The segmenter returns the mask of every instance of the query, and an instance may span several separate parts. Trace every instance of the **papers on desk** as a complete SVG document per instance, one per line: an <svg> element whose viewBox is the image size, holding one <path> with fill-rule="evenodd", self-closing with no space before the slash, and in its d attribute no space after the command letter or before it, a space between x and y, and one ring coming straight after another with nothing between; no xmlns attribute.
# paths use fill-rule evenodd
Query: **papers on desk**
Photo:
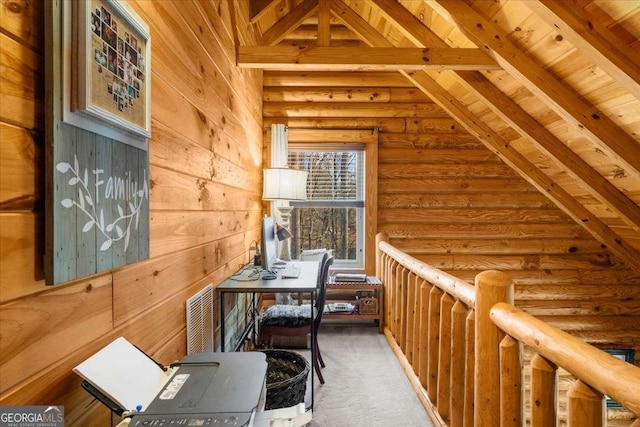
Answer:
<svg viewBox="0 0 640 427"><path fill-rule="evenodd" d="M120 337L74 368L73 371L120 406L125 410L133 410L140 406L143 411L151 402L169 378L169 373L165 372L154 361L124 338Z"/></svg>

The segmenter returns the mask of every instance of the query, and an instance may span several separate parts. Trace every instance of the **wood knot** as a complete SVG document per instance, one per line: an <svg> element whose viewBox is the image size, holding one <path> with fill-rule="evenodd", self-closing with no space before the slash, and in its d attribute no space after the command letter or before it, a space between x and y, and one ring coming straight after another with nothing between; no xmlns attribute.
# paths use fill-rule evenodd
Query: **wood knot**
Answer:
<svg viewBox="0 0 640 427"><path fill-rule="evenodd" d="M556 35L555 39L557 42L561 42L563 40L563 36L558 34L559 35Z"/></svg>
<svg viewBox="0 0 640 427"><path fill-rule="evenodd" d="M23 9L21 4L20 4L16 2L11 2L7 4L7 8L10 12L18 14L22 12Z"/></svg>
<svg viewBox="0 0 640 427"><path fill-rule="evenodd" d="M88 284L87 285L85 289L86 292L90 292L93 288L92 284L90 283Z"/></svg>
<svg viewBox="0 0 640 427"><path fill-rule="evenodd" d="M158 270L154 270L153 274L154 278L156 276L158 276L159 272Z"/></svg>

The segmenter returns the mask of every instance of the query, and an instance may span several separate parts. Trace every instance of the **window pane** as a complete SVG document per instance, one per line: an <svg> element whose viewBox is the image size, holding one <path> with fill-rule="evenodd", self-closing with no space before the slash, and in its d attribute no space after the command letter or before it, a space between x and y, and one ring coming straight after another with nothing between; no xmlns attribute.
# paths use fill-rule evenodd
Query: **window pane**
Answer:
<svg viewBox="0 0 640 427"><path fill-rule="evenodd" d="M298 258L302 250L324 248L333 250L335 260L356 260L358 255L357 234L357 208L350 207L348 208L297 208L293 210L291 218L291 226L294 237L291 242L292 258Z"/></svg>

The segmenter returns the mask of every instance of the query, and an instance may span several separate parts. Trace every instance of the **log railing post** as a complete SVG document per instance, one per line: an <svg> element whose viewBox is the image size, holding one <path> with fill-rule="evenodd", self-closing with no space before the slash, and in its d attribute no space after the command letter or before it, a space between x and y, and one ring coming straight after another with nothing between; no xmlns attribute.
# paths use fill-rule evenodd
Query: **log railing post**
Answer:
<svg viewBox="0 0 640 427"><path fill-rule="evenodd" d="M446 292L441 298L440 303L440 322L438 364L438 378L437 385L438 389L437 404L438 411L444 420L449 419L450 413L450 389L451 367L451 355L452 339L451 335L452 327L452 309L455 303L454 299Z"/></svg>
<svg viewBox="0 0 640 427"><path fill-rule="evenodd" d="M513 303L513 284L509 276L498 271L490 270L478 274L475 279L476 295L476 302L475 309L476 313L475 334L476 341L475 354L475 425L479 427L499 425L500 415L500 388L499 343L504 335L490 318L490 311L494 304L501 302Z"/></svg>
<svg viewBox="0 0 640 427"><path fill-rule="evenodd" d="M444 293L439 288L433 286L429 295L428 335L428 378L427 391L429 399L435 406L437 403L438 360L439 346L440 305L440 299Z"/></svg>
<svg viewBox="0 0 640 427"><path fill-rule="evenodd" d="M464 427L474 427L474 398L475 364L475 310L470 310L470 311L466 319L466 338L465 349L466 359L464 383L465 384L464 399Z"/></svg>
<svg viewBox="0 0 640 427"><path fill-rule="evenodd" d="M462 427L464 418L464 407L465 385L464 381L465 375L465 334L467 310L460 301L456 301L451 311L452 318L451 331L451 364L450 387L450 427Z"/></svg>
<svg viewBox="0 0 640 427"><path fill-rule="evenodd" d="M567 423L568 427L601 427L606 424L604 406L604 395L579 380L575 380L567 393Z"/></svg>
<svg viewBox="0 0 640 427"><path fill-rule="evenodd" d="M376 276L382 280L383 276L383 257L384 253L379 247L380 242L388 242L388 234L384 232L381 232L376 235L375 243L376 251L376 263L375 268ZM384 280L383 283L384 286Z"/></svg>
<svg viewBox="0 0 640 427"><path fill-rule="evenodd" d="M419 373L419 366L420 362L419 357L420 349L419 351L421 335L422 332L420 322L421 320L421 307L422 293L421 286L424 281L416 275L413 285L415 292L413 311L413 346L411 350L412 354L411 363L417 376Z"/></svg>
<svg viewBox="0 0 640 427"><path fill-rule="evenodd" d="M406 331L404 353L410 364L413 365L413 354L414 332L415 310L416 293L415 280L415 275L409 271L407 279L407 296L406 313L405 317L406 321Z"/></svg>
<svg viewBox="0 0 640 427"><path fill-rule="evenodd" d="M501 389L501 427L506 427L510 426L517 427L522 427L522 371L521 344L508 335L502 341L500 345Z"/></svg>
<svg viewBox="0 0 640 427"><path fill-rule="evenodd" d="M556 408L557 402L557 389L556 385L557 381L557 366L536 353L530 362L531 372L531 427L539 427L556 426L557 414Z"/></svg>
<svg viewBox="0 0 640 427"><path fill-rule="evenodd" d="M420 290L421 295L420 300L420 328L419 351L419 370L418 375L420 383L426 390L428 386L428 364L429 356L428 349L429 327L429 298L431 289L431 285L427 281L423 281Z"/></svg>

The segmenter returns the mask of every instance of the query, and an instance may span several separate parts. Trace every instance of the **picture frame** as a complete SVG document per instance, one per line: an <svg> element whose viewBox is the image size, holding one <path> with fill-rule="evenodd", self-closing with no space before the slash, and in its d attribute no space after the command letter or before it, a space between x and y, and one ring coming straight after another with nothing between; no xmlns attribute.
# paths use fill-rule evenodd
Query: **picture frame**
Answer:
<svg viewBox="0 0 640 427"><path fill-rule="evenodd" d="M604 349L602 350L611 355L628 363L633 364L635 363L635 349ZM618 408L623 407L619 403L615 401L608 396L605 396L606 408Z"/></svg>
<svg viewBox="0 0 640 427"><path fill-rule="evenodd" d="M71 66L71 72L76 72L76 87L72 88L71 111L72 111L140 138L150 138L151 74L151 39L148 25L123 0L82 0L74 3L74 22L77 27L77 67Z"/></svg>

